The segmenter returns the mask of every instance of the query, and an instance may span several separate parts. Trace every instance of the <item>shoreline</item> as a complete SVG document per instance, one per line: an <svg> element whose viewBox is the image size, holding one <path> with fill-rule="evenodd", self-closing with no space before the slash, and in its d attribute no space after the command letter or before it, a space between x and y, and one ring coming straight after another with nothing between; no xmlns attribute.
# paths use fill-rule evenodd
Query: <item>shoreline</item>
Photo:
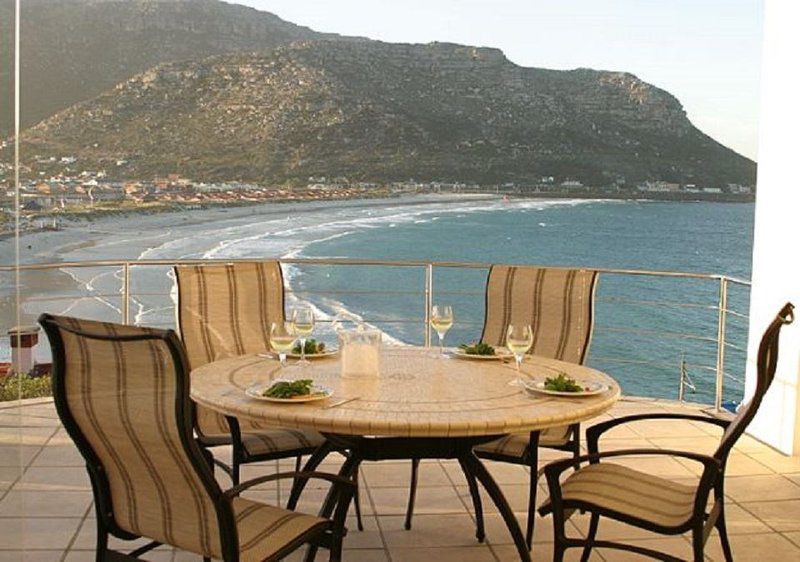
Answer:
<svg viewBox="0 0 800 562"><path fill-rule="evenodd" d="M45 214L30 217L31 221L39 220L58 221L68 226L135 217L166 216L184 213L206 213L229 212L237 214L238 209L242 211L272 207L293 207L333 205L338 208L353 206L363 207L381 206L389 202L398 202L409 205L430 203L435 200L440 202L502 198L541 200L572 199L591 201L614 200L680 202L752 203L756 200L754 194L720 194L673 192L606 192L599 194L595 191L541 192L518 192L507 190L498 190L494 192L459 192L363 196L332 199L277 199L269 201L244 201L204 204L179 204L173 203L146 207L104 208L93 211ZM21 238L27 235L53 231L61 231L64 227L46 226L20 230ZM0 242L14 238L14 230L0 231Z"/></svg>

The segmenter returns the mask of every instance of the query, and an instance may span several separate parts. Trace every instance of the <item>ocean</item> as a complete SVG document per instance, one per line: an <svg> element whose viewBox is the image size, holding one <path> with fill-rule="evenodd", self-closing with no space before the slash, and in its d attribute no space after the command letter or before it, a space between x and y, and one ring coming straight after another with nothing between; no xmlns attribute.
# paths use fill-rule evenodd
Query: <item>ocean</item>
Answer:
<svg viewBox="0 0 800 562"><path fill-rule="evenodd" d="M24 262L108 259L252 258L269 257L347 258L521 264L710 273L750 279L753 220L753 204L620 201L493 199L429 197L364 202L291 204L104 220L70 227L61 232L23 237ZM602 273L598 284L595 331L587 363L617 378L626 394L676 398L682 361L696 390L687 392L686 400L711 403L714 396L716 352L718 281ZM424 267L377 267L303 264L285 267L290 292L289 307L301 300L315 306L320 321L319 337L332 340L331 320L360 319L385 331L387 342L420 344L424 341ZM121 319L121 272L110 268L64 268L61 273L30 272L23 275L24 321L30 322L43 310L115 320ZM484 310L483 293L487 268L434 268L433 304L452 304L457 321L445 341L450 346L479 338ZM174 289L170 268L161 266L132 267L132 315L139 324L174 327ZM734 401L742 399L747 319L731 314L727 326L725 398ZM5 273L0 280L0 313L5 327L13 325L13 277ZM749 296L747 286L730 285L729 309L746 315ZM11 263L10 242L0 242L0 262ZM5 341L0 354L9 355Z"/></svg>

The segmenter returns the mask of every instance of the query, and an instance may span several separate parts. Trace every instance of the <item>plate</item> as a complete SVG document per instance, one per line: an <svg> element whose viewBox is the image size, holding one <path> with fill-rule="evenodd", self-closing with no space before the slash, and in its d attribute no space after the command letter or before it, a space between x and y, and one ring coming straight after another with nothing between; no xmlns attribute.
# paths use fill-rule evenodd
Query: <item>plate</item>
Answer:
<svg viewBox="0 0 800 562"><path fill-rule="evenodd" d="M306 354L306 359L312 360L315 359L320 359L330 357L335 355L340 351L337 349L327 349L323 352L314 354ZM271 351L270 352L257 354L260 357L274 359L278 359L279 355L277 352ZM301 359L301 353L287 353L286 356L289 359Z"/></svg>
<svg viewBox="0 0 800 562"><path fill-rule="evenodd" d="M305 358L310 360L314 359L320 359L333 356L337 354L339 350L334 348L335 349L326 349L326 350L320 353L310 354L306 354ZM287 358L296 359L300 359L302 354L293 352L286 354Z"/></svg>
<svg viewBox="0 0 800 562"><path fill-rule="evenodd" d="M513 354L502 348L495 349L495 355L483 355L469 354L458 348L451 351L452 355L458 358L470 360L481 360L488 361L509 359L513 358Z"/></svg>
<svg viewBox="0 0 800 562"><path fill-rule="evenodd" d="M263 391L270 387L276 382L280 382L280 380L276 380L269 384L257 383L252 385L245 390L245 394L249 397L257 400L276 403L305 403L318 401L328 399L333 395L333 391L326 387L314 384L311 389L311 394L290 398L276 398L263 395Z"/></svg>
<svg viewBox="0 0 800 562"><path fill-rule="evenodd" d="M542 394L566 397L583 397L592 396L604 393L609 389L608 385L597 382L592 382L586 383L579 381L575 381L588 390L584 390L579 392L572 392L548 390L544 388L545 381L524 381L525 390Z"/></svg>

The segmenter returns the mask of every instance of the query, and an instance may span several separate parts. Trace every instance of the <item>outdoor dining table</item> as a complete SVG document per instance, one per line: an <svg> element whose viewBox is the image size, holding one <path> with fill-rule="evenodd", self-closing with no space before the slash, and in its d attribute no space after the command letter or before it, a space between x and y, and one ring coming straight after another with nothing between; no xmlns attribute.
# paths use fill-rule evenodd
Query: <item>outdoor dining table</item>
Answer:
<svg viewBox="0 0 800 562"><path fill-rule="evenodd" d="M522 376L539 380L562 373L582 382L597 382L607 385L607 390L594 396L564 397L533 393L515 383L520 376L514 364L498 360L469 360L441 354L428 348L389 346L382 348L379 373L373 377L342 378L339 356L313 360L309 365L281 367L279 362L267 355L248 355L229 358L207 364L192 371L191 396L194 401L227 415L277 426L316 429L337 447L350 451L340 470L340 476L353 479L361 462L395 459L457 459L466 475L472 475L481 483L503 517L523 561L530 561L530 555L519 525L501 490L483 464L472 451L474 447L511 433L536 431L585 421L610 409L620 396L620 388L613 378L585 366L529 355L522 364ZM246 396L245 390L255 383L266 383L277 378L310 379L334 391L332 397L322 401L296 404L266 402ZM327 516L334 507L335 497L330 492L319 513ZM338 401L355 399L337 406Z"/></svg>

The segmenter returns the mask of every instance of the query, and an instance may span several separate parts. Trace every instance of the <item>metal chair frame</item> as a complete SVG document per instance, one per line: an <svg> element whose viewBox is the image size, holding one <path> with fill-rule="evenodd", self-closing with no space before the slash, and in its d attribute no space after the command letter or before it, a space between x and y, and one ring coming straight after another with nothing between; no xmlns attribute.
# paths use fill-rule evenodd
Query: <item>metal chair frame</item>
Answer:
<svg viewBox="0 0 800 562"><path fill-rule="evenodd" d="M65 429L85 460L93 491L97 525L96 560L101 561L134 560L161 544L153 541L127 554L108 549L109 535L128 541L142 538L121 528L115 520L110 486L103 465L72 414L66 395L66 356L60 330L91 339L126 342L148 340L161 340L165 342L175 366L177 388L174 407L181 445L215 507L219 526L223 559L227 562L239 562L238 533L231 500L243 491L259 483L288 478L304 482L313 477L331 482L337 502L334 517L326 523L312 528L277 551L269 560L279 560L306 543L330 549L331 561L341 561L342 540L346 533L345 520L355 487L352 481L335 475L316 472L294 472L273 474L252 480L223 492L214 477L210 453L200 447L193 436L192 415L194 405L189 396L188 362L180 340L173 330L154 330L138 335L113 336L90 333L61 324L58 318L49 314L41 314L39 321L47 335L53 352L53 392L56 409Z"/></svg>
<svg viewBox="0 0 800 562"><path fill-rule="evenodd" d="M644 547L616 542L596 539L600 517L606 517L664 535L676 535L691 531L693 560L699 562L704 559L704 547L713 529L717 528L726 562L732 562L733 558L726 527L724 495L725 469L730 452L753 418L773 380L777 364L780 329L794 320L793 305L788 302L770 324L761 340L758 353L758 380L754 396L732 420L725 420L699 415L659 413L633 415L615 419L593 426L586 431L589 454L548 464L544 469L551 497L538 511L542 515L552 514L554 526L554 562L560 562L568 548L583 547L582 562L587 561L594 547L607 548L629 551L671 562L679 562L679 558ZM560 478L562 474L576 463L596 464L605 459L632 455L653 455L685 458L702 464L703 470L697 487L692 516L682 524L674 526L663 526L583 501L563 499ZM680 420L712 424L722 428L725 432L715 453L710 456L683 451L656 449L637 449L599 452L599 440L603 434L614 427L641 420ZM586 539L567 538L565 534L565 522L574 510L590 513L590 523ZM713 497L713 507L707 511L709 497Z"/></svg>

